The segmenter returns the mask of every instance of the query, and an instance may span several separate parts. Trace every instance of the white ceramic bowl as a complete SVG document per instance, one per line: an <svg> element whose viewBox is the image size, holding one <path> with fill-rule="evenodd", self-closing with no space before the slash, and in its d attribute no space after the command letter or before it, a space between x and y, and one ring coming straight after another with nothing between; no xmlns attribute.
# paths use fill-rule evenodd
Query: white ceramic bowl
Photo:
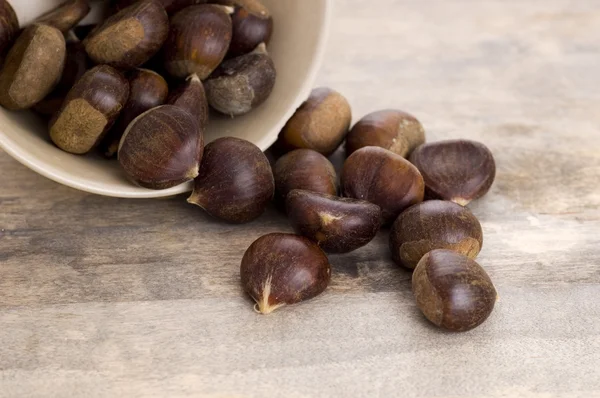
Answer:
<svg viewBox="0 0 600 398"><path fill-rule="evenodd" d="M295 110L309 95L323 57L332 10L333 0L263 0L274 16L275 30L269 49L278 70L278 79L274 90L268 101L247 115L235 119L221 118L211 120L206 137L207 142L223 136L234 136L246 139L265 150L275 141L280 130ZM0 147L20 162L35 171L59 183L81 190L102 195L132 198L152 198L170 196L191 190L190 184L185 184L167 190L155 191L137 187L127 180L116 161L108 161L96 155L78 156L63 152L53 145L48 137L46 125L36 116L28 112L13 112L0 108ZM65 0L9 0L17 13L22 26ZM93 20L96 16L92 13L86 20Z"/></svg>

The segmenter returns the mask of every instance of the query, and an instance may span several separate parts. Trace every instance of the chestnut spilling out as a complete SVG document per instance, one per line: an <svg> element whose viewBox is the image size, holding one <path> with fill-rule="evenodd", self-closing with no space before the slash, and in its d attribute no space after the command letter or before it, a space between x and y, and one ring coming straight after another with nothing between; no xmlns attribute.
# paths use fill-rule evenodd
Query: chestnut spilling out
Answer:
<svg viewBox="0 0 600 398"><path fill-rule="evenodd" d="M9 1L0 0L0 54L5 59L0 70L0 105L9 110L32 110L47 121L49 142L74 156L102 154L105 162L118 162L124 178L145 189L163 190L188 182L193 191L187 200L200 222L257 223L264 212L286 216L294 233L274 232L257 238L241 256L240 279L244 291L254 300L257 313L265 314L319 296L335 277L327 255L361 251L361 261L390 261L412 273L412 288L417 307L432 324L450 331L469 331L484 322L494 309L497 293L488 273L475 260L483 246L483 227L475 214L484 215L485 205L472 212L464 206L488 193L497 172L492 152L484 144L467 140L426 141L425 125L410 113L394 108L370 111L353 125L350 101L339 92L328 87L315 88L285 124L270 149L272 163L257 145L238 136L210 139L211 118L235 119L274 102L268 100L277 86L278 70L268 51L277 24L268 8L258 0L113 0L106 19L92 25L78 26L90 11L90 0L67 0L22 28ZM338 171L328 157L341 150L347 157Z"/></svg>

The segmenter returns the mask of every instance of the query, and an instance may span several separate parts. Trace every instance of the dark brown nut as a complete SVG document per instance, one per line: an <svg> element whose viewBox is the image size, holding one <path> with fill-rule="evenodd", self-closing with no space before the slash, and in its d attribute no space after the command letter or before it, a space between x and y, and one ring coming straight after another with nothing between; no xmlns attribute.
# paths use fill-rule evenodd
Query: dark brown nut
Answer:
<svg viewBox="0 0 600 398"><path fill-rule="evenodd" d="M464 206L473 200L484 196L489 190L495 178L496 170L495 162L491 151L484 145L478 142L466 140L448 140L421 145L412 153L410 160L420 171L425 181L426 187L426 193L428 197L449 200Z"/></svg>
<svg viewBox="0 0 600 398"><path fill-rule="evenodd" d="M195 74L187 78L185 83L181 84L174 90L169 95L166 103L177 106L187 111L196 117L200 126L203 128L207 127L209 117L208 100L207 102L204 86L196 74Z"/></svg>
<svg viewBox="0 0 600 398"><path fill-rule="evenodd" d="M169 74L176 78L185 78L195 73L201 80L205 80L219 65L225 57L231 40L232 30L231 18L227 7L207 4L189 7L175 14L171 20L171 29L163 50L165 68Z"/></svg>
<svg viewBox="0 0 600 398"><path fill-rule="evenodd" d="M228 55L234 57L252 52L260 43L268 44L273 32L273 19L267 7L258 0L219 0L218 3L235 7L235 11L232 15L233 35Z"/></svg>
<svg viewBox="0 0 600 398"><path fill-rule="evenodd" d="M209 143L206 147L199 175L195 180L193 193L187 201L202 208L211 215L225 221L232 223L243 223L252 221L262 214L273 197L274 191L274 183L271 168L267 158L258 147L247 141L232 137L224 137Z"/></svg>
<svg viewBox="0 0 600 398"><path fill-rule="evenodd" d="M483 235L481 226L478 220L468 209L449 201L430 200L413 206L408 209L398 216L391 229L389 245L394 260L397 264L413 270L421 258L428 252L435 249L446 249L455 251L474 259L480 252L483 242Z"/></svg>
<svg viewBox="0 0 600 398"><path fill-rule="evenodd" d="M288 153L277 160L273 169L277 196L278 200L283 203L288 193L294 189L300 189L332 195L337 195L337 179L334 167L326 157L315 151L308 149L299 149Z"/></svg>
<svg viewBox="0 0 600 398"><path fill-rule="evenodd" d="M348 157L355 151L363 147L370 146L378 146L389 150L405 158L407 158L414 149L425 142L425 133L422 125L415 117L402 111L389 109L371 113L362 118L351 130L346 138L346 153Z"/></svg>
<svg viewBox="0 0 600 398"><path fill-rule="evenodd" d="M97 26L97 24L85 24L87 25L82 25L76 26L73 30L74 33L76 37L80 40L84 40Z"/></svg>
<svg viewBox="0 0 600 398"><path fill-rule="evenodd" d="M87 53L93 61L99 64L108 64L115 67L127 69L138 67L145 63L160 50L168 34L169 28L169 22L167 14L161 4L156 0L144 0L124 9L116 14L108 18L86 37L84 43Z"/></svg>
<svg viewBox="0 0 600 398"><path fill-rule="evenodd" d="M52 26L65 33L74 27L89 13L91 8L87 0L66 0L56 8L44 14L35 20L36 23L48 25Z"/></svg>
<svg viewBox="0 0 600 398"><path fill-rule="evenodd" d="M278 308L313 298L323 292L330 282L331 268L327 257L318 246L306 238L291 234L273 233L261 237L251 244L244 255L241 264L241 277L243 288L256 302L255 311L265 314L269 314Z"/></svg>
<svg viewBox="0 0 600 398"><path fill-rule="evenodd" d="M192 5L203 4L207 2L207 0L158 0L165 9L167 13L171 15L187 7ZM115 10L119 11L135 3L140 0L117 0L115 6Z"/></svg>
<svg viewBox="0 0 600 398"><path fill-rule="evenodd" d="M354 152L344 163L341 179L341 184L343 196L369 201L379 206L382 210L382 217L385 224L392 222L405 209L414 204L422 202L424 197L424 184L423 179L418 170L410 163L399 155L379 147L364 147Z"/></svg>
<svg viewBox="0 0 600 398"><path fill-rule="evenodd" d="M82 43L78 40L68 40L66 46L66 60L62 76L59 82L51 93L33 107L36 112L44 116L51 117L59 110L63 102L69 91L88 69L90 63Z"/></svg>
<svg viewBox="0 0 600 398"><path fill-rule="evenodd" d="M0 0L0 56L4 56L5 51L9 49L19 33L19 23L18 18L13 8L7 0Z"/></svg>
<svg viewBox="0 0 600 398"><path fill-rule="evenodd" d="M24 30L9 52L0 74L0 104L11 110L19 110L31 108L49 94L60 80L64 68L66 53L66 42L61 32L55 28L45 25L32 25Z"/></svg>
<svg viewBox="0 0 600 398"><path fill-rule="evenodd" d="M60 109L53 117L49 125L50 137L57 146L67 152L78 154L85 154L98 145L106 133L113 125L127 101L129 94L129 84L126 78L117 70L107 65L99 65L86 72L69 91Z"/></svg>
<svg viewBox="0 0 600 398"><path fill-rule="evenodd" d="M274 87L277 75L273 61L266 51L266 47L262 43L254 52L224 61L205 82L208 101L212 108L226 115L235 116L243 115L265 102L270 95Z"/></svg>
<svg viewBox="0 0 600 398"><path fill-rule="evenodd" d="M418 306L428 320L437 326L452 331L465 331L475 328L484 322L490 315L497 299L497 293L493 284L486 272L478 263L467 257L453 251L438 249L427 253L419 262L412 276L412 289Z"/></svg>
<svg viewBox="0 0 600 398"><path fill-rule="evenodd" d="M303 103L283 128L275 145L276 150L280 152L288 152L294 149L303 148L313 149L327 156L331 155L341 144L348 132L352 117L349 103L341 94L328 88L318 88L313 90L308 100Z"/></svg>
<svg viewBox="0 0 600 398"><path fill-rule="evenodd" d="M129 124L137 117L143 113L151 109L164 104L168 94L168 84L160 75L153 71L139 68L134 70L129 74L128 78L130 86L130 94L127 102L117 121L114 126L109 132L103 142L102 149L106 157L112 157L117 155L119 145L122 137Z"/></svg>
<svg viewBox="0 0 600 398"><path fill-rule="evenodd" d="M151 189L167 189L191 180L197 176L203 153L200 143L203 139L202 134L194 117L186 111L173 105L164 105L152 109L137 117L127 128L121 140L118 152L119 162L130 179L140 186Z"/></svg>
<svg viewBox="0 0 600 398"><path fill-rule="evenodd" d="M304 236L315 242L326 252L337 253L347 253L357 249L369 243L376 235L381 225L381 209L377 205L361 200L346 198L340 198L335 196L302 190L293 190L287 195L286 206L288 217L296 233Z"/></svg>

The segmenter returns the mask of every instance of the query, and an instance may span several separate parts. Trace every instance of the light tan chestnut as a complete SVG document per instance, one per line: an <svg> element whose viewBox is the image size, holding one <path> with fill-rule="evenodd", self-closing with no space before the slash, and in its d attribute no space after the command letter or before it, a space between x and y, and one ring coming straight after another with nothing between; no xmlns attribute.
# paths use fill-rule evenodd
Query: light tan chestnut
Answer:
<svg viewBox="0 0 600 398"><path fill-rule="evenodd" d="M349 103L340 93L328 88L318 88L313 90L308 100L303 103L283 128L275 145L275 150L283 153L300 148L312 149L327 156L331 154L340 146L348 132L352 117Z"/></svg>
<svg viewBox="0 0 600 398"><path fill-rule="evenodd" d="M20 110L30 108L47 96L57 84L62 75L66 56L66 42L61 32L55 28L44 25L32 25L23 31L9 52L0 74L0 104L6 108L13 110Z"/></svg>
<svg viewBox="0 0 600 398"><path fill-rule="evenodd" d="M378 146L389 150L405 158L407 158L414 149L425 142L425 132L420 122L413 116L405 112L398 110L389 109L371 113L367 115L354 125L346 138L346 153L348 157L355 151L363 147L370 146Z"/></svg>
<svg viewBox="0 0 600 398"><path fill-rule="evenodd" d="M152 109L137 117L129 126L122 137L118 152L119 162L130 179L139 185L151 189L167 189L195 178L198 174L199 165L203 155L203 132L199 128L197 121L190 113L174 105L164 105Z"/></svg>
<svg viewBox="0 0 600 398"><path fill-rule="evenodd" d="M97 27L85 38L84 43L87 53L93 61L99 64L108 64L119 68L128 69L137 67L145 63L161 49L169 31L169 21L167 13L161 4L156 0L142 0L110 17Z"/></svg>
<svg viewBox="0 0 600 398"><path fill-rule="evenodd" d="M90 6L87 0L66 0L56 8L44 14L36 19L36 23L52 26L58 29L62 32L65 33L76 26L90 11Z"/></svg>
<svg viewBox="0 0 600 398"><path fill-rule="evenodd" d="M101 140L114 123L125 105L129 95L129 84L126 78L117 70L107 65L99 65L87 71L68 93L60 109L54 116L50 122L50 138L60 148L68 152L76 154L85 154L95 147Z"/></svg>

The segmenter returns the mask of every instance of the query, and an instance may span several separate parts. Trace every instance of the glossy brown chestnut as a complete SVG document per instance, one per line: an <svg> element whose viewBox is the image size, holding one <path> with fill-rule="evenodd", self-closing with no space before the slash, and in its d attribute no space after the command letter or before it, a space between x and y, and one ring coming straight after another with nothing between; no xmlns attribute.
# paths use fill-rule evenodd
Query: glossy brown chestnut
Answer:
<svg viewBox="0 0 600 398"><path fill-rule="evenodd" d="M300 189L332 195L337 195L337 179L334 167L326 157L315 151L308 149L297 149L286 154L277 160L273 169L277 198L283 204L288 193L294 189Z"/></svg>
<svg viewBox="0 0 600 398"><path fill-rule="evenodd" d="M483 235L481 226L478 220L468 209L449 201L431 200L413 206L401 213L392 226L389 244L393 259L397 264L413 270L421 258L428 252L435 249L446 249L455 251L474 259L480 251L483 243Z"/></svg>
<svg viewBox="0 0 600 398"><path fill-rule="evenodd" d="M107 64L117 67L126 69L138 67L145 63L161 49L169 31L169 20L166 12L160 3L156 0L144 0L124 9L107 19L88 35L84 41L85 48L91 59L98 64Z"/></svg>
<svg viewBox="0 0 600 398"><path fill-rule="evenodd" d="M267 7L258 0L217 0L216 3L235 7L235 11L232 15L233 35L228 55L234 57L246 54L252 51L261 43L268 44L273 32L273 19Z"/></svg>
<svg viewBox="0 0 600 398"><path fill-rule="evenodd" d="M49 117L55 114L60 108L69 91L88 69L90 65L86 52L82 44L78 39L72 37L67 40L66 49L66 57L65 64L61 79L52 92L32 108L41 115Z"/></svg>
<svg viewBox="0 0 600 398"><path fill-rule="evenodd" d="M287 195L286 206L288 217L296 233L304 236L315 242L326 252L337 253L346 253L357 249L369 243L376 235L381 225L381 209L377 205L361 200L346 198L340 198L335 196L302 190L293 190Z"/></svg>
<svg viewBox="0 0 600 398"><path fill-rule="evenodd" d="M164 78L155 72L150 70L137 68L131 71L128 76L130 87L130 94L127 102L117 121L104 140L101 148L105 156L110 158L117 155L119 145L124 132L132 121L141 114L151 109L164 104L168 94L168 85Z"/></svg>
<svg viewBox="0 0 600 398"><path fill-rule="evenodd" d="M274 87L277 75L273 61L266 51L265 45L261 44L254 52L224 61L211 75L205 82L207 98L212 108L226 115L235 116L243 115L265 102L270 95Z"/></svg>
<svg viewBox="0 0 600 398"><path fill-rule="evenodd" d="M486 146L478 142L466 140L448 140L421 145L411 155L410 160L420 171L425 181L427 197L449 200L464 206L473 200L481 197L488 192L495 178L496 168L492 153Z"/></svg>
<svg viewBox="0 0 600 398"><path fill-rule="evenodd" d="M207 0L158 0L161 4L170 15L175 13L187 7L192 5L203 4L207 2ZM115 11L119 11L135 3L140 0L117 0L115 4Z"/></svg>
<svg viewBox="0 0 600 398"><path fill-rule="evenodd" d="M171 29L163 49L164 65L169 74L176 78L185 78L191 75L195 74L202 80L206 79L219 65L225 57L231 40L232 26L228 8L223 6L208 4L188 7L174 15L171 20Z"/></svg>
<svg viewBox="0 0 600 398"><path fill-rule="evenodd" d="M65 33L74 27L89 13L91 8L87 0L66 0L56 8L44 14L36 19L36 23L52 26Z"/></svg>
<svg viewBox="0 0 600 398"><path fill-rule="evenodd" d="M423 201L424 195L424 184L423 179L418 170L410 163L399 155L379 147L365 147L356 151L345 161L341 177L341 185L343 196L369 201L379 206L382 210L383 223L391 223L405 209L412 205Z"/></svg>
<svg viewBox="0 0 600 398"><path fill-rule="evenodd" d="M354 125L346 138L346 153L348 157L355 151L363 147L370 146L378 146L389 150L405 158L418 146L425 142L425 133L422 125L414 116L399 110L388 109L371 113L367 115Z"/></svg>
<svg viewBox="0 0 600 398"><path fill-rule="evenodd" d="M318 246L306 238L291 234L273 233L261 237L252 243L245 253L241 263L241 277L243 288L253 299L256 303L255 310L263 314L268 314L280 307L296 303L313 298L323 292L329 284L331 272L331 267L327 257Z"/></svg>
<svg viewBox="0 0 600 398"><path fill-rule="evenodd" d="M267 158L258 147L247 141L232 137L224 137L209 143L206 147L199 175L195 180L193 193L188 200L189 203L197 205L213 216L231 223L245 223L255 219L261 215L272 198L274 193L274 183L271 168Z"/></svg>
<svg viewBox="0 0 600 398"><path fill-rule="evenodd" d="M181 84L174 90L170 93L166 103L177 106L187 111L196 117L200 126L204 129L208 123L209 113L208 104L204 87L198 76L194 74L187 79L183 84Z"/></svg>
<svg viewBox="0 0 600 398"><path fill-rule="evenodd" d="M197 176L203 153L200 143L203 139L202 134L194 117L186 111L173 105L163 105L147 111L136 118L128 127L122 137L118 152L118 159L123 169L130 179L140 186L151 189L167 189L193 179Z"/></svg>
<svg viewBox="0 0 600 398"><path fill-rule="evenodd" d="M49 124L50 132L50 137L57 146L65 151L76 154L85 154L95 147L101 140L114 123L125 105L129 95L129 84L126 78L117 70L107 65L99 65L86 72L69 91L60 109L53 117Z"/></svg>
<svg viewBox="0 0 600 398"><path fill-rule="evenodd" d="M30 108L47 96L53 89L61 78L65 62L66 52L66 42L61 32L55 28L45 25L31 25L22 32L9 52L0 73L0 104L11 110L20 110Z"/></svg>
<svg viewBox="0 0 600 398"><path fill-rule="evenodd" d="M438 249L427 253L419 262L412 276L412 289L418 306L428 320L437 326L452 331L466 331L477 327L487 319L493 310L497 297L497 293L493 284L486 272L478 263L467 257L453 251Z"/></svg>
<svg viewBox="0 0 600 398"><path fill-rule="evenodd" d="M0 56L3 56L10 47L19 34L19 23L18 18L13 8L7 0L0 0Z"/></svg>
<svg viewBox="0 0 600 398"><path fill-rule="evenodd" d="M288 152L294 149L303 148L313 149L327 156L333 153L341 144L348 132L352 117L349 103L341 94L328 88L318 88L313 90L308 100L303 103L283 128L275 145L276 150L280 152Z"/></svg>

